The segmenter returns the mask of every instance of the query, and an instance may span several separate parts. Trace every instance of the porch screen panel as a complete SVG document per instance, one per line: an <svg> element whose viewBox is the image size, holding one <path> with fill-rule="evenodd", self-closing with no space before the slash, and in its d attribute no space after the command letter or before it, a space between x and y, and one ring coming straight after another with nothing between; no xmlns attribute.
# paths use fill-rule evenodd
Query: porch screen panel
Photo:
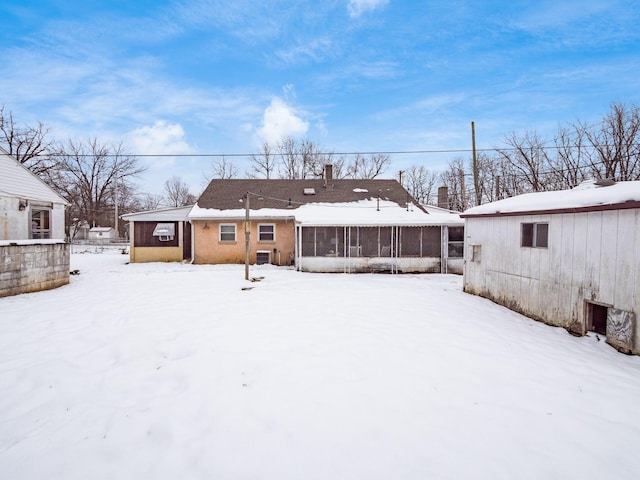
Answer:
<svg viewBox="0 0 640 480"><path fill-rule="evenodd" d="M400 257L419 257L421 253L421 227L402 227L400 230Z"/></svg>
<svg viewBox="0 0 640 480"><path fill-rule="evenodd" d="M335 227L315 227L316 237L315 241L316 243L316 249L315 256L336 256L340 255L339 248L338 229L341 236L343 233L343 229Z"/></svg>
<svg viewBox="0 0 640 480"><path fill-rule="evenodd" d="M351 257L362 257L362 247L360 241L360 231L359 227L345 227L348 236L348 240L349 248L348 255Z"/></svg>
<svg viewBox="0 0 640 480"><path fill-rule="evenodd" d="M307 257L311 257L316 256L316 252L315 248L316 244L316 227L302 227L302 256Z"/></svg>
<svg viewBox="0 0 640 480"><path fill-rule="evenodd" d="M439 226L422 227L422 257L435 257L440 258L441 254L441 227Z"/></svg>
<svg viewBox="0 0 640 480"><path fill-rule="evenodd" d="M392 243L392 227L380 227L379 232L380 254L381 257L391 257L393 252Z"/></svg>
<svg viewBox="0 0 640 480"><path fill-rule="evenodd" d="M359 227L359 240L361 248L361 252L362 256L367 257L375 257L379 256L378 233L378 227Z"/></svg>
<svg viewBox="0 0 640 480"><path fill-rule="evenodd" d="M335 227L336 233L336 237L338 242L337 251L337 255L335 256L341 257L345 257L348 253L348 251L345 255L346 250L345 245L349 246L349 227Z"/></svg>

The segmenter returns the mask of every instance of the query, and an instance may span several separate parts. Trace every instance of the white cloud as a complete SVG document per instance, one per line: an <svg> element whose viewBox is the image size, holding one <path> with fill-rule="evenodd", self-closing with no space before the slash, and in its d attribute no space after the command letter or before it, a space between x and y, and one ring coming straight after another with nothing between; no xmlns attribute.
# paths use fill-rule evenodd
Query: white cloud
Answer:
<svg viewBox="0 0 640 480"><path fill-rule="evenodd" d="M389 0L349 0L348 7L349 13L352 18L358 17L365 12L374 10L387 4Z"/></svg>
<svg viewBox="0 0 640 480"><path fill-rule="evenodd" d="M136 129L129 134L131 147L134 151L134 153L148 155L159 154L166 155L190 153L192 149L184 139L185 134L184 130L180 124L170 124L161 120L156 122L151 126L146 126Z"/></svg>
<svg viewBox="0 0 640 480"><path fill-rule="evenodd" d="M296 115L295 111L279 97L274 97L269 105L264 111L262 127L257 130L257 135L261 141L266 141L274 144L288 136L294 137L304 135L307 131L309 127L309 123Z"/></svg>

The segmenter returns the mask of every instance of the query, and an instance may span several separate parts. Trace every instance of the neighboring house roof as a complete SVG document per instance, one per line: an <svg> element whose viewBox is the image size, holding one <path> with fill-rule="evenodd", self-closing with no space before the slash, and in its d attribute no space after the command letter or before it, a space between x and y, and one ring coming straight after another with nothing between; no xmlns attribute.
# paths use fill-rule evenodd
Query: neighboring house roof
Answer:
<svg viewBox="0 0 640 480"><path fill-rule="evenodd" d="M188 215L191 220L222 218L235 219L244 217L246 213L244 196L250 191L250 213L252 220L291 218L304 225L349 225L353 226L382 225L462 225L463 221L458 215L439 212L431 212L416 203L406 190L395 180L323 180L232 180L213 180Z"/></svg>
<svg viewBox="0 0 640 480"><path fill-rule="evenodd" d="M48 185L0 147L0 195L36 201L49 202L68 205L67 201Z"/></svg>
<svg viewBox="0 0 640 480"><path fill-rule="evenodd" d="M640 181L629 181L613 183L605 181L595 181L591 180L583 183L570 190L529 193L489 203L468 209L460 216L464 218L484 216L501 216L569 213L636 208L640 208Z"/></svg>
<svg viewBox="0 0 640 480"><path fill-rule="evenodd" d="M254 179L213 179L198 200L197 204L200 208L224 210L238 208L242 205L241 201L247 192L253 193L250 204L253 211L265 208L278 209L295 209L305 204L312 203L340 203L355 202L368 199L375 199L388 200L405 207L407 203L418 204L396 180L372 179L365 180L335 179L327 181L323 179L293 180L279 179L274 180ZM263 196L262 200L257 199L259 194Z"/></svg>
<svg viewBox="0 0 640 480"><path fill-rule="evenodd" d="M183 221L187 221L187 216L192 207L191 205L179 207L165 208L147 211L137 212L121 215L121 218L126 221L153 221L160 222Z"/></svg>

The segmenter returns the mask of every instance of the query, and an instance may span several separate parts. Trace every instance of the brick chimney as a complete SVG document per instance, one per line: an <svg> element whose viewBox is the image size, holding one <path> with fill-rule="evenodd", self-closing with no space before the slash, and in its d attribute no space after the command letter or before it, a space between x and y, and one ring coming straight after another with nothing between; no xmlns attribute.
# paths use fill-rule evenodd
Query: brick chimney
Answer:
<svg viewBox="0 0 640 480"><path fill-rule="evenodd" d="M324 188L329 189L333 189L334 184L333 183L333 165L331 164L327 164L325 165L324 174Z"/></svg>
<svg viewBox="0 0 640 480"><path fill-rule="evenodd" d="M442 186L438 188L438 197L437 206L440 208L449 209L448 187L446 186Z"/></svg>

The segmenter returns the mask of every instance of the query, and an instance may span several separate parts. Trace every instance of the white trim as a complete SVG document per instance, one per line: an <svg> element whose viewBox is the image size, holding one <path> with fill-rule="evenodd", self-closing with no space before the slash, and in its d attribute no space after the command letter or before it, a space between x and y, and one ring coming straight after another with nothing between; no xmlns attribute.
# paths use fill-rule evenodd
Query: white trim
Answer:
<svg viewBox="0 0 640 480"><path fill-rule="evenodd" d="M274 223L258 223L257 226L257 232L258 242L265 243L269 242L270 243L275 242L276 240L276 224ZM273 234L273 239L269 240L262 240L261 237L260 227L262 227L263 226L269 226L273 227L272 236Z"/></svg>
<svg viewBox="0 0 640 480"><path fill-rule="evenodd" d="M236 242L237 240L237 224L233 223L221 223L219 224L218 241L221 242ZM232 240L224 240L220 237L222 237L222 227L226 227L224 226L231 226L233 227L233 231L234 239ZM229 234L229 232L225 232L225 234Z"/></svg>

